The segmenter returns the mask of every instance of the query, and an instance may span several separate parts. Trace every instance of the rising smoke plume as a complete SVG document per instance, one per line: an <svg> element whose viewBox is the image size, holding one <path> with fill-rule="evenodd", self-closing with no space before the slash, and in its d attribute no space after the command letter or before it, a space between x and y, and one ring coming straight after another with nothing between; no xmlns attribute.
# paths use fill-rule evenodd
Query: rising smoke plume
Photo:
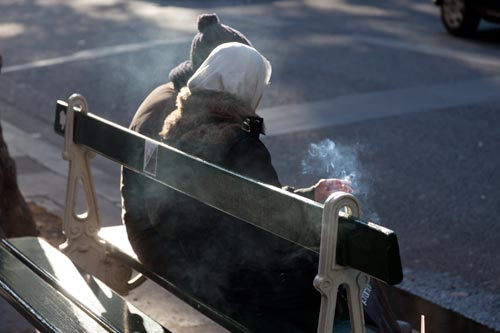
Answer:
<svg viewBox="0 0 500 333"><path fill-rule="evenodd" d="M301 162L302 174L306 175L314 175L319 178L337 178L350 182L353 189L353 194L359 199L361 206L364 220L369 220L379 224L380 220L378 214L372 210L369 198L370 189L369 185L370 181L367 170L363 170L358 158L360 146L347 146L336 144L332 139L325 139L317 143L311 143L308 149L307 154Z"/></svg>

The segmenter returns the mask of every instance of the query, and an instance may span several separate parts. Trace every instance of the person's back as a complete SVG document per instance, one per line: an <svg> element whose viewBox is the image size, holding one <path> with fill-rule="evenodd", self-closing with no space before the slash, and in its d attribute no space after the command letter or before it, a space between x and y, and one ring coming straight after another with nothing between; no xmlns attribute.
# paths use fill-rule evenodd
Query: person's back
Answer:
<svg viewBox="0 0 500 333"><path fill-rule="evenodd" d="M166 273L176 279L184 271L190 273L183 276L184 282L188 281L204 301L219 306L222 311L236 317L256 331L312 332L316 330L320 301L319 293L314 289L312 282L317 272L317 255L232 217L226 215L181 194L177 193L163 199L169 208L163 224L159 227L172 236L170 246L182 248L182 254L175 263L176 268L170 268L165 265ZM178 96L177 109L166 118L161 135L166 143L205 160L264 183L281 187L268 151L259 138L263 128L263 120L255 112L271 73L270 63L253 48L236 43L228 43L217 47L191 78ZM186 177L179 169L179 177Z"/></svg>

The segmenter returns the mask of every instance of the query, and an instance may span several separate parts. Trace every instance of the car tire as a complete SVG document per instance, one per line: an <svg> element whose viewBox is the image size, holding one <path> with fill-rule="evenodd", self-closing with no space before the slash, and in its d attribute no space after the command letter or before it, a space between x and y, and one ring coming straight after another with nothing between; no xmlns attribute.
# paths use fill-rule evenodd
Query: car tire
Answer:
<svg viewBox="0 0 500 333"><path fill-rule="evenodd" d="M448 32L453 35L463 37L467 37L473 35L479 24L481 17L476 13L471 4L472 0L442 0L441 7L441 19Z"/></svg>

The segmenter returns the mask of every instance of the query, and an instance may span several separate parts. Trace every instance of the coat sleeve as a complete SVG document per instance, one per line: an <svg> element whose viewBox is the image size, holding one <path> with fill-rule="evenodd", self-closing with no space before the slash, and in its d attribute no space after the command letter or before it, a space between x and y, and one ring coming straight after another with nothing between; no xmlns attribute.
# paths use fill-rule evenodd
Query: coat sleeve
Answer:
<svg viewBox="0 0 500 333"><path fill-rule="evenodd" d="M229 151L225 167L233 171L245 176L270 185L281 187L277 174L272 164L270 153L261 141L253 137L247 136L236 142Z"/></svg>
<svg viewBox="0 0 500 333"><path fill-rule="evenodd" d="M272 164L271 156L268 150L262 142L257 138L249 136L239 141L233 146L229 152L229 165L226 166L231 170L253 179L275 186L310 199L314 199L314 189L313 187L301 189L297 189L291 186L282 186L279 180L277 173Z"/></svg>

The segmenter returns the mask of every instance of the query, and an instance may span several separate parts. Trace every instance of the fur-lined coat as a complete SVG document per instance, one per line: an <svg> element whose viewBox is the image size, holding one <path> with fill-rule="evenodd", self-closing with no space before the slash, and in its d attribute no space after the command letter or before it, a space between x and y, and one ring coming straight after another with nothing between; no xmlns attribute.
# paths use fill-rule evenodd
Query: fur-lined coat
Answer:
<svg viewBox="0 0 500 333"><path fill-rule="evenodd" d="M160 135L166 143L188 153L233 171L263 182L280 187L280 182L272 164L270 155L267 149L259 139L259 135L264 133L263 120L245 103L235 96L228 93L204 90L191 93L185 87L177 96L177 109L166 118Z"/></svg>

